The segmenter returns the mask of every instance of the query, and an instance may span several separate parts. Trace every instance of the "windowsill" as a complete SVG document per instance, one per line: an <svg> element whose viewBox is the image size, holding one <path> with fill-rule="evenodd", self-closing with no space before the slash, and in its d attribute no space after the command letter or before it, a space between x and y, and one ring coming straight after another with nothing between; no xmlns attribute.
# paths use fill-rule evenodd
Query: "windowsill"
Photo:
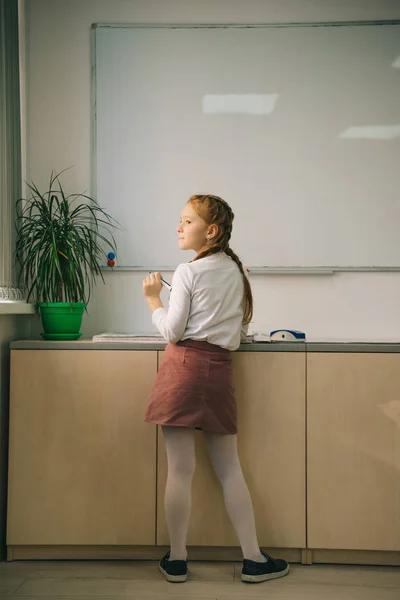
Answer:
<svg viewBox="0 0 400 600"><path fill-rule="evenodd" d="M35 304L29 304L23 301L0 301L0 315L9 314L35 314Z"/></svg>

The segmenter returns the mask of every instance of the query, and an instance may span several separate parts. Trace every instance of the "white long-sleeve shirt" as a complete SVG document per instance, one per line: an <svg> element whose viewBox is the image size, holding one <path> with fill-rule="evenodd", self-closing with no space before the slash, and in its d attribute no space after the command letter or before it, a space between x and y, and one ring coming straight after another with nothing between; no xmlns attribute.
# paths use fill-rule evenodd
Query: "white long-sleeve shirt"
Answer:
<svg viewBox="0 0 400 600"><path fill-rule="evenodd" d="M173 276L168 310L161 308L156 309L152 315L152 321L162 335L169 343L173 343L190 338L194 340L205 341L222 347L232 351L239 347L242 333L247 330L247 326L243 326L244 284L242 275L236 263L222 251L190 263L183 263L178 266Z"/></svg>

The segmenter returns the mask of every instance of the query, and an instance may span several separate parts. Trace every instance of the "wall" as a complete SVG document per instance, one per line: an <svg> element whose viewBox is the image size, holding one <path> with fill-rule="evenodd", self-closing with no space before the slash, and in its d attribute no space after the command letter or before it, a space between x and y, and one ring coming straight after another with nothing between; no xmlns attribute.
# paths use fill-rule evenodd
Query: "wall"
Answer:
<svg viewBox="0 0 400 600"><path fill-rule="evenodd" d="M400 19L400 0L239 0L98 0L26 0L27 107L27 176L41 185L47 182L51 169L59 170L75 165L64 180L70 191L90 191L91 157L91 103L90 26L94 22L205 23L258 23ZM255 303L255 311L252 329L269 332L272 328L289 327L305 330L310 340L396 341L400 340L400 323L397 299L400 295L400 273L343 273L330 276L251 276ZM106 286L98 283L89 307L89 314L84 317L83 332L87 335L101 331L152 331L151 318L141 290L142 273L115 272L106 275ZM193 257L188 254L183 256L182 262Z"/></svg>

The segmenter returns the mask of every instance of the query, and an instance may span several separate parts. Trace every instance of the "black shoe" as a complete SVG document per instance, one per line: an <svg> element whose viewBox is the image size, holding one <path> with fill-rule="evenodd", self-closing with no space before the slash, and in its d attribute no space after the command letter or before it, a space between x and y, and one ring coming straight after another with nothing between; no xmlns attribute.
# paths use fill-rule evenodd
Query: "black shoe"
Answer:
<svg viewBox="0 0 400 600"><path fill-rule="evenodd" d="M288 574L289 570L289 565L285 560L277 559L273 559L264 552L260 553L267 558L267 562L259 562L246 559L243 560L243 565L241 579L243 582L252 583L259 583L268 580L282 577Z"/></svg>
<svg viewBox="0 0 400 600"><path fill-rule="evenodd" d="M186 581L187 577L187 560L169 560L170 552L168 552L161 560L159 564L159 568L160 572L164 575L167 581L177 583Z"/></svg>

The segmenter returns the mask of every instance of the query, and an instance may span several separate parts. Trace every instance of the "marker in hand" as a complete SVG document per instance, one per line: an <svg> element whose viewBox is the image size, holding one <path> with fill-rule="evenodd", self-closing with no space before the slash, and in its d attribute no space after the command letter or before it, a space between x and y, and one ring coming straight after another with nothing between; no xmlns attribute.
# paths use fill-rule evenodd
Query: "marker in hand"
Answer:
<svg viewBox="0 0 400 600"><path fill-rule="evenodd" d="M167 289L171 292L172 290L172 286L162 278L161 277L161 281L163 285Z"/></svg>
<svg viewBox="0 0 400 600"><path fill-rule="evenodd" d="M171 292L172 290L172 286L161 277L161 282L163 286ZM151 272L148 273L151 274Z"/></svg>

